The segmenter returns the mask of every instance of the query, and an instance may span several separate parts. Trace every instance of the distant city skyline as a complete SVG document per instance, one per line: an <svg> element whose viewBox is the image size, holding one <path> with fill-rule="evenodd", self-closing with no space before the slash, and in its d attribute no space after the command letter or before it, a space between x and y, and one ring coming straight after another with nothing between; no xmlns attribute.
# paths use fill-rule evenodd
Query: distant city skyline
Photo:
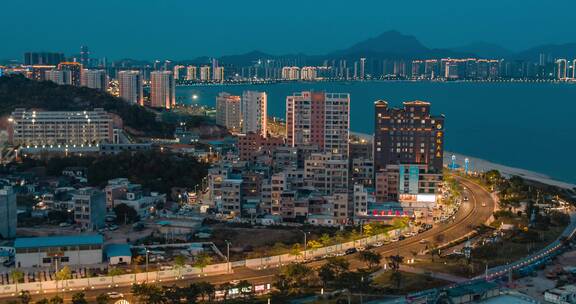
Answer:
<svg viewBox="0 0 576 304"><path fill-rule="evenodd" d="M111 59L130 58L147 60L160 59L184 60L202 56L217 56L239 54L257 50L277 55L295 53L322 54L345 48L359 41L376 36L387 30L396 30L416 37L429 48L445 48L456 47L480 41L498 44L515 52L541 44L574 42L572 29L567 24L576 8L576 3L567 1L553 5L535 5L511 3L493 0L484 1L481 8L451 0L441 4L422 1L418 3L373 3L362 1L353 3L328 1L306 2L297 0L284 7L261 0L245 2L224 1L215 8L210 2L166 1L143 0L137 3L104 0L94 4L64 0L57 3L34 0L25 3L12 1L2 4L5 11L4 23L17 25L15 29L0 32L0 41L6 42L0 51L0 59L21 59L25 51L57 51L72 55L79 54L81 45L90 46L91 57L107 57ZM50 18L50 28L26 20L40 20ZM71 14L62 7L75 7L80 14Z"/></svg>

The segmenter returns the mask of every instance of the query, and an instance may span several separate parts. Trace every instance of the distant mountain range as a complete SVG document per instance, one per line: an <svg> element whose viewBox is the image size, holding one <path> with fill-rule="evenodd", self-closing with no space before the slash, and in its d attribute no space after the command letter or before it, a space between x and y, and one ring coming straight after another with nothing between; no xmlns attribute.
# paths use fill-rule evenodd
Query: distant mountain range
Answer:
<svg viewBox="0 0 576 304"><path fill-rule="evenodd" d="M221 63L235 65L249 65L263 59L286 60L296 60L310 65L321 64L325 60L340 59L357 60L362 57L373 59L420 59L450 57L454 58L477 57L494 59L527 60L538 61L541 53L545 53L552 58L576 58L576 43L540 45L520 52L514 52L496 44L485 42L477 42L457 47L447 48L430 48L421 43L416 37L395 31L387 31L377 36L358 42L347 48L322 55L291 54L281 55L273 55L259 51L255 51L244 54L219 57ZM200 64L209 62L210 58L205 56L190 60L178 61L183 63Z"/></svg>

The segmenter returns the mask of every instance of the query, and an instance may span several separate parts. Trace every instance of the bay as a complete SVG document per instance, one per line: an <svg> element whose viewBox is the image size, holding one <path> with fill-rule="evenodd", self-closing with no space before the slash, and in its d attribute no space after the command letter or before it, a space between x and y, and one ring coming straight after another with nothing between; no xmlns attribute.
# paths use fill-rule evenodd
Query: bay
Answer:
<svg viewBox="0 0 576 304"><path fill-rule="evenodd" d="M311 90L351 94L351 131L372 134L374 129L374 101L380 99L386 100L393 106L401 107L403 101L420 100L429 101L432 105L432 113L446 115L446 129L445 150L488 160L492 162L542 173L559 180L576 184L576 164L572 158L576 149L576 85L563 83L503 82L445 82L376 81L372 82L300 82L292 83L228 85L184 86L177 87L176 93L180 101L187 104L196 103L213 106L218 92L228 92L232 94L240 94L245 90L256 90L268 92L268 116L285 117L285 97L298 91Z"/></svg>

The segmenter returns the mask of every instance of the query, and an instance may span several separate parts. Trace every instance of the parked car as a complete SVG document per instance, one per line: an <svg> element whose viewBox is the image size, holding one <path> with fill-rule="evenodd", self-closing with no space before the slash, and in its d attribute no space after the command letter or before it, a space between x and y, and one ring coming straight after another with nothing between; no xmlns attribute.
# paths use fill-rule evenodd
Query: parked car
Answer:
<svg viewBox="0 0 576 304"><path fill-rule="evenodd" d="M377 242L372 245L375 247L380 247L384 245L382 242Z"/></svg>
<svg viewBox="0 0 576 304"><path fill-rule="evenodd" d="M350 248L346 250L345 253L347 255L356 253L358 250L355 248Z"/></svg>

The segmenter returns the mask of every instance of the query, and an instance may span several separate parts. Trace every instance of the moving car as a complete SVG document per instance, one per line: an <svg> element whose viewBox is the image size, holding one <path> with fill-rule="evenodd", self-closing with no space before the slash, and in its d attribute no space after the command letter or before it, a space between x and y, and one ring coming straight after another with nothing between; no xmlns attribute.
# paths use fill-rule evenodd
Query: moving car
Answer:
<svg viewBox="0 0 576 304"><path fill-rule="evenodd" d="M113 292L107 292L107 294L110 299L115 299L122 298L125 296L121 293L112 291Z"/></svg>
<svg viewBox="0 0 576 304"><path fill-rule="evenodd" d="M356 253L358 250L355 248L350 248L346 250L345 253L347 255Z"/></svg>

